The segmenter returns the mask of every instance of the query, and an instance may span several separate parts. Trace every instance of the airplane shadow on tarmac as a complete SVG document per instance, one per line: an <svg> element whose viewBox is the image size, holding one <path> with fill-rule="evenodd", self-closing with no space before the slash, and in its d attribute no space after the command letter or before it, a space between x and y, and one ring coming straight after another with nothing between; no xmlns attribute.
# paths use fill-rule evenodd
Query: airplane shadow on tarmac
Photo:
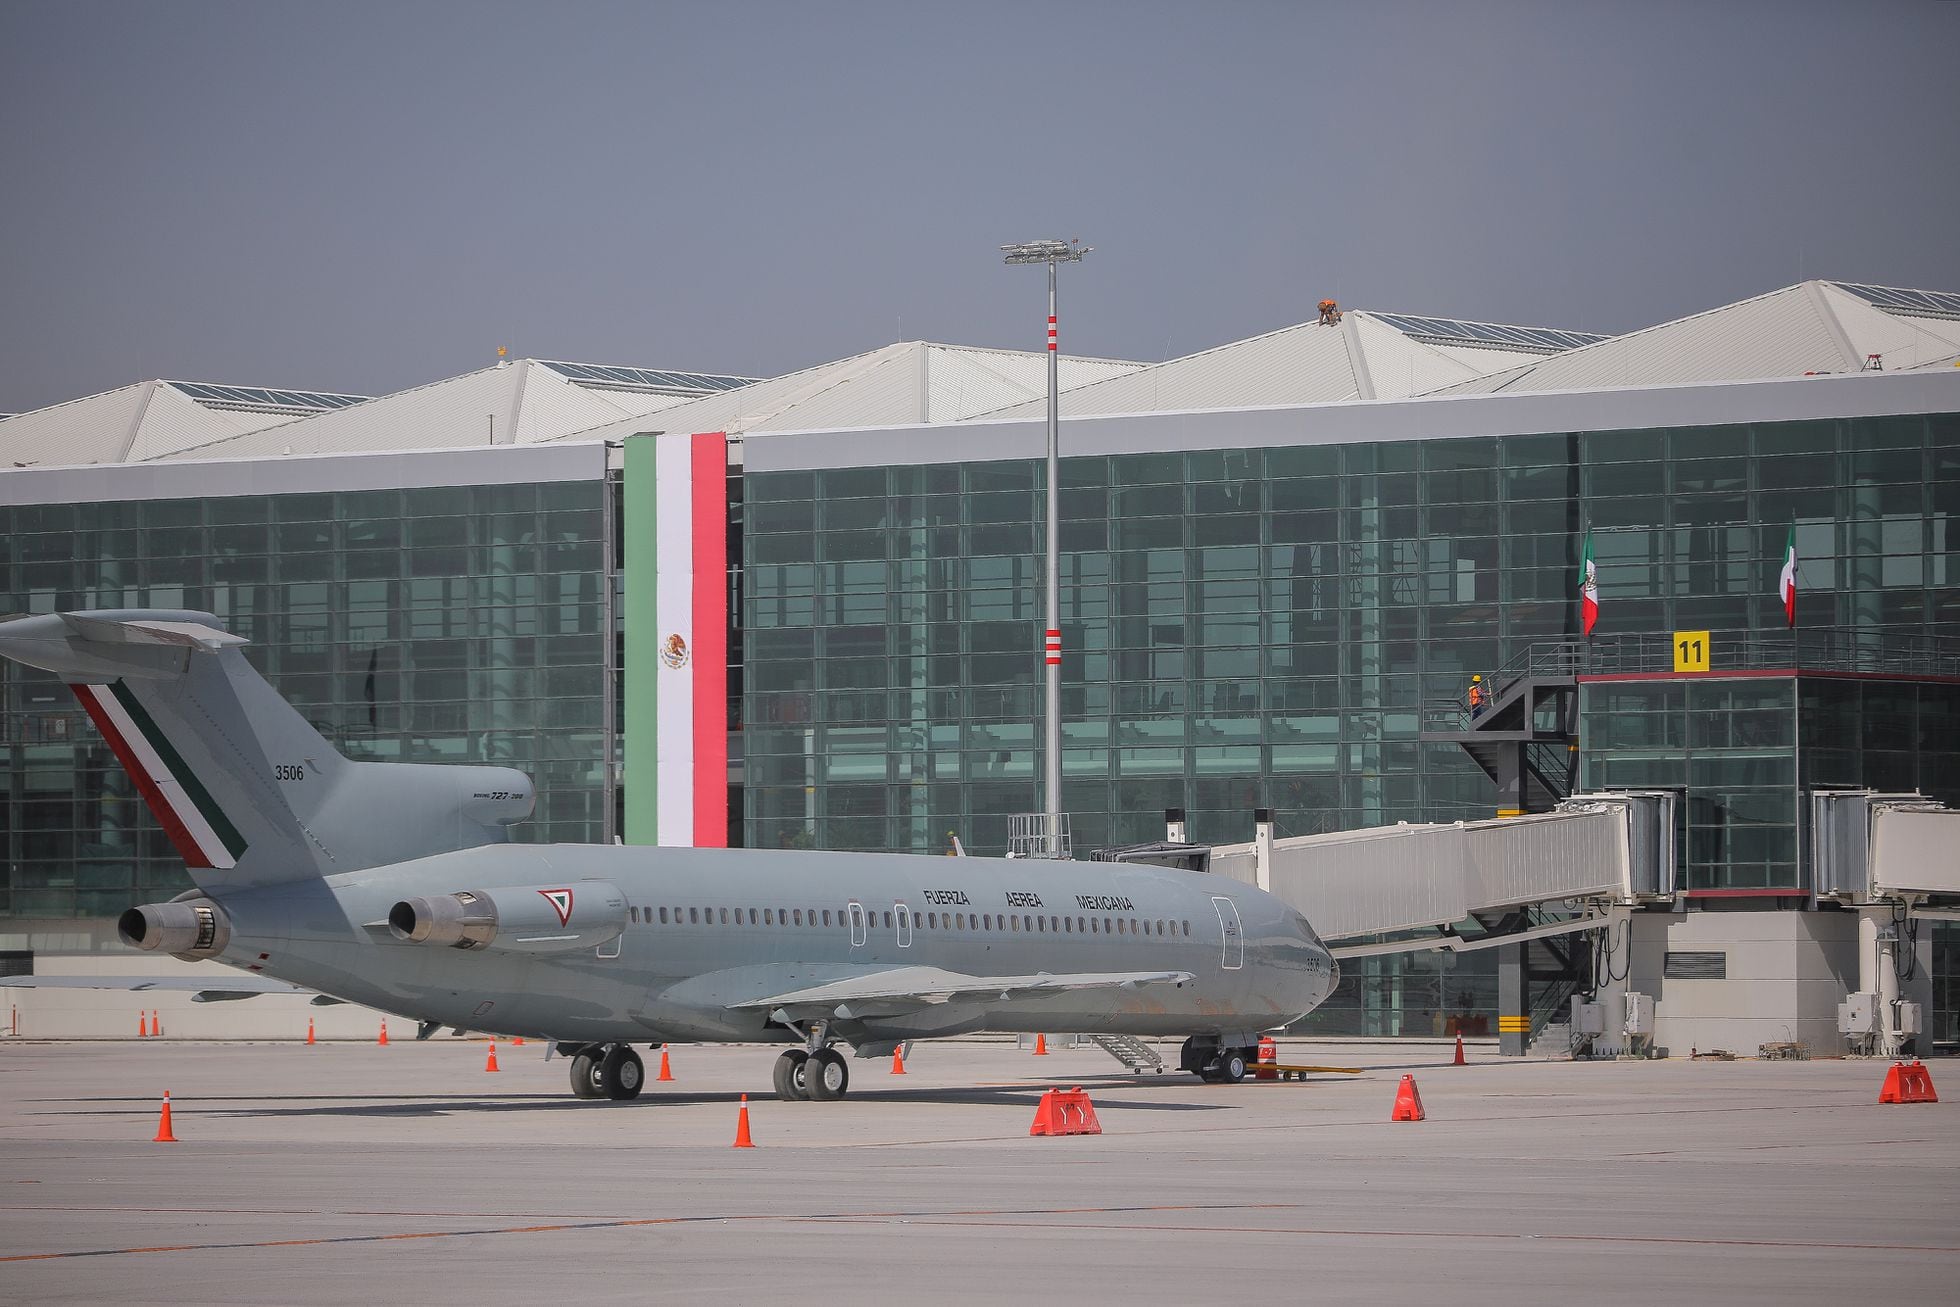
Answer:
<svg viewBox="0 0 1960 1307"><path fill-rule="evenodd" d="M604 1100L582 1101L566 1095L423 1095L401 1096L355 1095L307 1095L269 1104L263 1096L238 1095L183 1097L176 1105L197 1115L248 1118L352 1117L371 1118L412 1117L470 1113L585 1111L631 1108L654 1110L671 1105L737 1104L742 1093L717 1091L697 1093L648 1093L635 1100L616 1102ZM912 1103L937 1105L1016 1106L1033 1110L1042 1090L1019 1086L898 1089L853 1092L843 1102L873 1102L892 1107ZM58 1100L15 1100L21 1104L62 1102L65 1110L34 1115L118 1117L155 1115L156 1101L147 1098L107 1097ZM1098 1108L1164 1112L1215 1111L1232 1106L1227 1102L1124 1101L1099 1102ZM758 1105L779 1102L767 1092L749 1095ZM809 1110L821 1111L823 1106L811 1104Z"/></svg>

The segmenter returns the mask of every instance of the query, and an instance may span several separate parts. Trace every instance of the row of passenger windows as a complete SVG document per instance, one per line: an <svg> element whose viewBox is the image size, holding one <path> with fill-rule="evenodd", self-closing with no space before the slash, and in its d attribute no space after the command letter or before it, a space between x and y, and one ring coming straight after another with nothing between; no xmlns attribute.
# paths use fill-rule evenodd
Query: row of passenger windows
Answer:
<svg viewBox="0 0 1960 1307"><path fill-rule="evenodd" d="M1190 936L1192 924L1187 920L1147 920L1123 917L1048 916L1013 914L913 912L908 911L911 925L927 930L974 931L997 933L1112 934L1165 937ZM849 910L735 907L657 907L635 905L629 909L634 924L658 924L843 927L849 923ZM893 910L882 912L884 929L893 930L897 924ZM879 911L866 911L868 923L876 927Z"/></svg>

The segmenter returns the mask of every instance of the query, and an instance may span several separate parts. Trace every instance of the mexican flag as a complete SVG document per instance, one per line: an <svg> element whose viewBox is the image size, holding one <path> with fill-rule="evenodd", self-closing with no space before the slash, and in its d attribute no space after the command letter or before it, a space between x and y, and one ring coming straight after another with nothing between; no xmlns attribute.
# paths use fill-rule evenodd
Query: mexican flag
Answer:
<svg viewBox="0 0 1960 1307"><path fill-rule="evenodd" d="M1590 637L1598 618L1598 588L1592 534L1589 528L1586 535L1578 580L1581 599L1583 635Z"/></svg>
<svg viewBox="0 0 1960 1307"><path fill-rule="evenodd" d="M651 433L631 436L625 441L624 502L626 725L625 735L626 843L676 847L726 847L728 818L728 622L726 440L724 434Z"/></svg>
<svg viewBox="0 0 1960 1307"><path fill-rule="evenodd" d="M1795 619L1798 567L1794 528L1792 523L1787 539L1783 565L1779 580L1779 589L1786 616L1786 624L1793 629Z"/></svg>

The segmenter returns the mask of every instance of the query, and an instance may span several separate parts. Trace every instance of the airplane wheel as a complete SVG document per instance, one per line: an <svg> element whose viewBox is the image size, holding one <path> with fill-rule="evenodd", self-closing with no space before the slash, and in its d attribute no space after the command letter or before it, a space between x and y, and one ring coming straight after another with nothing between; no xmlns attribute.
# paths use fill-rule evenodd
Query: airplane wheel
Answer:
<svg viewBox="0 0 1960 1307"><path fill-rule="evenodd" d="M617 1102L638 1098L644 1085L644 1065L638 1055L628 1045L616 1045L606 1054L598 1075L605 1095Z"/></svg>
<svg viewBox="0 0 1960 1307"><path fill-rule="evenodd" d="M849 1079L848 1065L842 1055L832 1049L826 1049L809 1057L806 1066L804 1080L810 1098L817 1101L834 1101L843 1097L847 1091Z"/></svg>
<svg viewBox="0 0 1960 1307"><path fill-rule="evenodd" d="M1180 1069L1196 1074L1207 1080L1207 1069L1214 1063L1218 1050L1216 1042L1202 1042L1195 1037L1185 1039L1180 1051Z"/></svg>
<svg viewBox="0 0 1960 1307"><path fill-rule="evenodd" d="M581 1052L572 1058L570 1066L570 1081L573 1094L579 1099L595 1099L603 1096L603 1090L597 1078L600 1069L598 1059L588 1052Z"/></svg>
<svg viewBox="0 0 1960 1307"><path fill-rule="evenodd" d="M1246 1074L1247 1064L1243 1053L1237 1050L1229 1050L1221 1054L1217 1070L1218 1083L1235 1084L1243 1081Z"/></svg>
<svg viewBox="0 0 1960 1307"><path fill-rule="evenodd" d="M798 1049L785 1052L777 1059L773 1069L773 1079L776 1096L783 1101L803 1101L809 1097L806 1075L806 1069L809 1056L805 1051Z"/></svg>

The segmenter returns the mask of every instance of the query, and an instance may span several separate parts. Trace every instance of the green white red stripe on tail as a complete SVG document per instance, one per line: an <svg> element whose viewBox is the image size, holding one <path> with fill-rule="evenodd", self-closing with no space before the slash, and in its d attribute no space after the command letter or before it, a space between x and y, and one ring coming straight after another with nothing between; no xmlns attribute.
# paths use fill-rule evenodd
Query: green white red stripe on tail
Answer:
<svg viewBox="0 0 1960 1307"><path fill-rule="evenodd" d="M190 868L232 869L247 847L244 839L125 683L119 681L107 685L78 683L70 686Z"/></svg>
<svg viewBox="0 0 1960 1307"><path fill-rule="evenodd" d="M1786 625L1793 628L1795 619L1798 570L1794 525L1792 523L1787 539L1783 565L1779 580L1779 588L1786 615Z"/></svg>

